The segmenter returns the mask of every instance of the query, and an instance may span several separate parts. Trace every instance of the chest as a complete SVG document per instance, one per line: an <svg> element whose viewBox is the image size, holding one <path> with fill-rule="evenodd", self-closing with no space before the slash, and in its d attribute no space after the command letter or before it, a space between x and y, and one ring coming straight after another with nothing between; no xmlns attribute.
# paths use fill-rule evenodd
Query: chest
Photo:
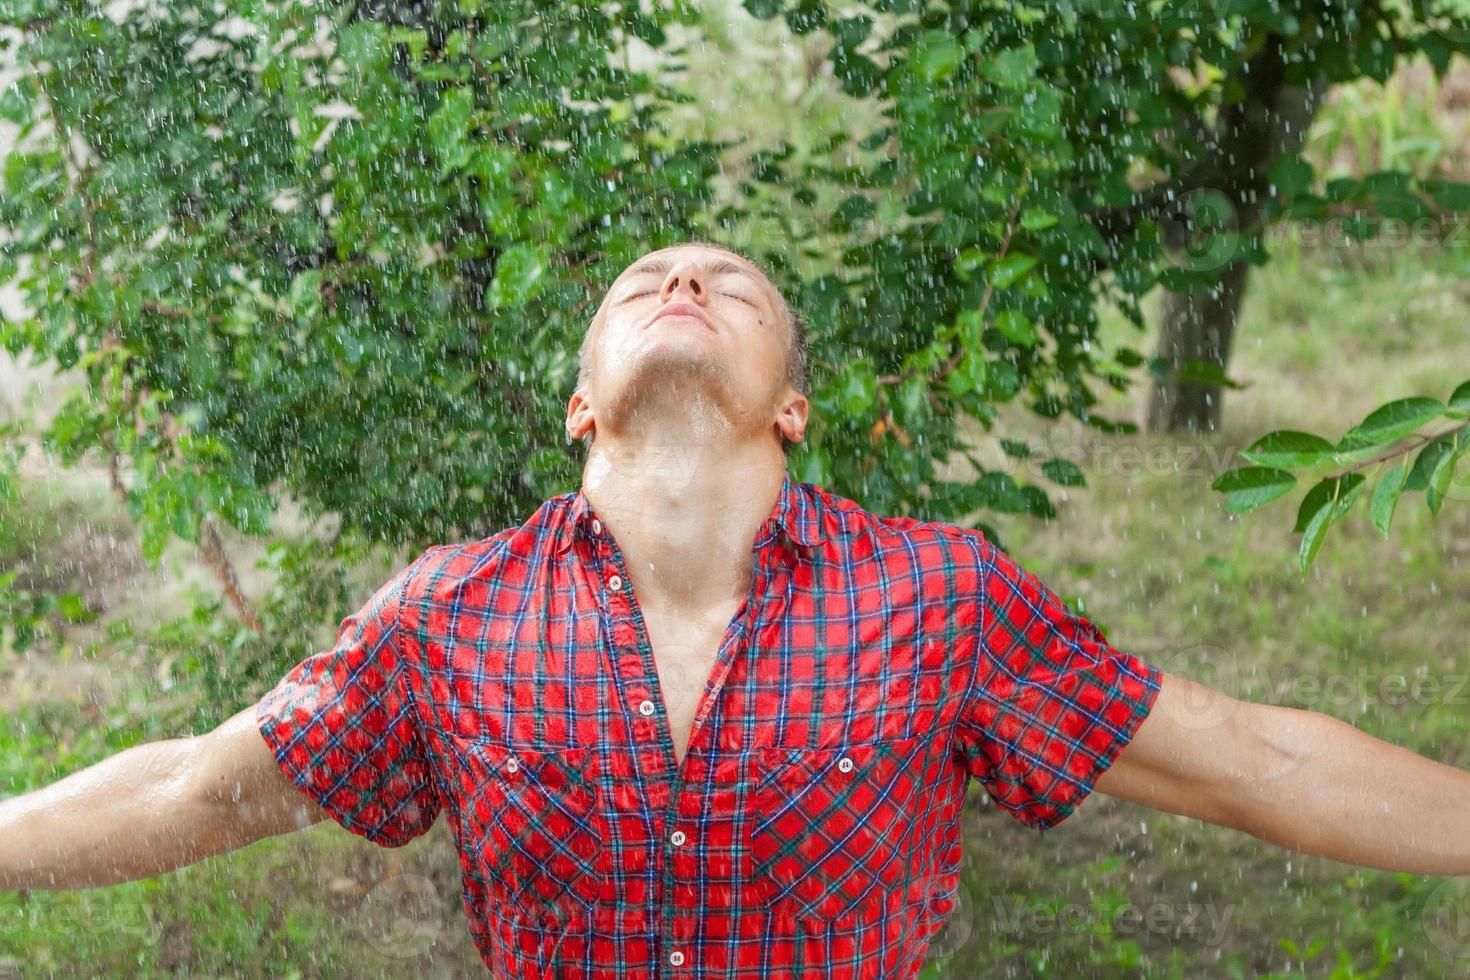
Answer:
<svg viewBox="0 0 1470 980"><path fill-rule="evenodd" d="M504 745L531 748L588 747L624 758L629 778L663 780L688 771L684 761L695 754L710 764L740 757L761 746L815 747L896 739L945 724L973 675L975 600L957 596L945 577L920 575L918 568L761 563L747 597L690 613L643 601L612 556L596 555L595 560L501 568L496 575L460 581L437 595L405 629L416 703L426 728Z"/></svg>
<svg viewBox="0 0 1470 980"><path fill-rule="evenodd" d="M687 753L696 717L714 676L723 642L732 629L740 628L733 621L740 610L740 603L730 602L695 611L645 607L643 622L658 677L659 699L667 724L676 762L681 765Z"/></svg>

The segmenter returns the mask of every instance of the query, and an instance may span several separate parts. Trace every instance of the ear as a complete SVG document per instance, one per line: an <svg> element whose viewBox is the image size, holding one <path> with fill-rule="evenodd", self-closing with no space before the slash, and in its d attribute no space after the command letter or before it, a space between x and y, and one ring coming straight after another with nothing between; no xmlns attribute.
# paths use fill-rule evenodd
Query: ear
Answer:
<svg viewBox="0 0 1470 980"><path fill-rule="evenodd" d="M569 441L581 440L590 432L595 431L595 413L583 390L579 390L571 395L568 403L566 419L566 430Z"/></svg>
<svg viewBox="0 0 1470 980"><path fill-rule="evenodd" d="M808 419L809 411L809 402L805 396L788 387L786 397L778 409L775 424L779 433L788 441L795 443L802 440Z"/></svg>

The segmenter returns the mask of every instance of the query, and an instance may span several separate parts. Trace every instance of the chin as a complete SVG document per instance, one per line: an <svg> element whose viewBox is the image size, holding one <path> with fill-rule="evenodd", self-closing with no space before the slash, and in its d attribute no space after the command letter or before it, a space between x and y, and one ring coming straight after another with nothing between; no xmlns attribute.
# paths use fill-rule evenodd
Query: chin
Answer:
<svg viewBox="0 0 1470 980"><path fill-rule="evenodd" d="M740 401L732 387L727 366L712 348L688 344L659 344L643 349L619 380L612 404L603 406L624 417L647 413L686 415L697 405L701 412L713 411L728 418L740 415Z"/></svg>
<svg viewBox="0 0 1470 980"><path fill-rule="evenodd" d="M728 370L718 349L700 339L686 336L677 336L656 340L640 350L630 367L629 382L654 380L665 383L701 380L728 386Z"/></svg>

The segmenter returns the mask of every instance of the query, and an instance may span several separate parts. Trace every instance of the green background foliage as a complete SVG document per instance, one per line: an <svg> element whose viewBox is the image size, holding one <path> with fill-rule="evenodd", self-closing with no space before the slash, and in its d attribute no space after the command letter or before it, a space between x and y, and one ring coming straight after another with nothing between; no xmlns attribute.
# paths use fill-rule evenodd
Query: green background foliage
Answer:
<svg viewBox="0 0 1470 980"><path fill-rule="evenodd" d="M1267 51L1290 82L1386 77L1399 58L1424 53L1441 73L1466 40L1420 6L1203 2L1133 6L878 2L837 12L818 0L749 2L756 17L782 17L794 37L822 32L832 73L845 94L870 106L860 131L829 133L850 163L749 144L737 186L717 194L720 142L670 135L665 122L686 101L675 72L700 33L697 11L683 4L606 8L597 4L245 5L234 11L184 3L113 22L86 3L35 0L7 6L4 21L26 30L15 57L28 70L4 96L4 114L36 138L5 159L0 278L16 277L34 317L4 325L5 346L85 370L90 383L58 413L46 437L65 461L95 450L133 469L127 500L153 558L171 536L194 540L206 516L260 535L283 496L342 519L346 531L412 548L507 525L576 481L576 454L558 438L579 339L605 283L640 252L691 236L746 241L813 324L815 421L794 470L880 511L968 521L997 534L987 514L1054 515L1048 487L1082 484L1083 474L1057 461L1042 485L1024 485L966 455L956 420L993 421L998 406L1017 400L1046 419L1067 415L1106 430L1132 427L1096 414L1097 385L1123 389L1144 357L1131 347L1098 348L1097 308L1112 305L1143 326L1139 299L1158 285L1206 285L1228 254L1265 261L1260 223L1236 227L1169 211L1169 201L1210 190L1237 202L1247 190L1264 198L1263 221L1348 208L1363 235L1386 215L1431 218L1463 209L1470 187L1389 170L1318 186L1298 155L1246 173L1232 171L1201 132L1248 95L1249 67ZM1193 242L1172 255L1161 226L1186 221ZM772 213L821 203L770 239ZM257 31L224 31L237 15Z"/></svg>

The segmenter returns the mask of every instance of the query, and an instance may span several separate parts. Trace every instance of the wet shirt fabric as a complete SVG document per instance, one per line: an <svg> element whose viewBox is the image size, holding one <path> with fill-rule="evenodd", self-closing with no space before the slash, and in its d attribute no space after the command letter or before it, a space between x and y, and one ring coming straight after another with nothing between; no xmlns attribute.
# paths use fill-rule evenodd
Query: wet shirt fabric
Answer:
<svg viewBox="0 0 1470 980"><path fill-rule="evenodd" d="M478 953L496 978L913 977L956 906L961 860L960 814L973 776L997 805L1033 828L1052 828L1074 811L1129 741L1157 698L1159 668L1109 645L1103 634L978 532L943 523L873 515L850 500L790 477L753 543L752 586L721 640L682 765L677 764L652 648L614 535L580 491L550 498L524 524L475 542L430 546L342 623L336 645L299 663L257 705L260 731L289 778L348 830L389 848L423 835L442 811L458 845L464 910Z"/></svg>

